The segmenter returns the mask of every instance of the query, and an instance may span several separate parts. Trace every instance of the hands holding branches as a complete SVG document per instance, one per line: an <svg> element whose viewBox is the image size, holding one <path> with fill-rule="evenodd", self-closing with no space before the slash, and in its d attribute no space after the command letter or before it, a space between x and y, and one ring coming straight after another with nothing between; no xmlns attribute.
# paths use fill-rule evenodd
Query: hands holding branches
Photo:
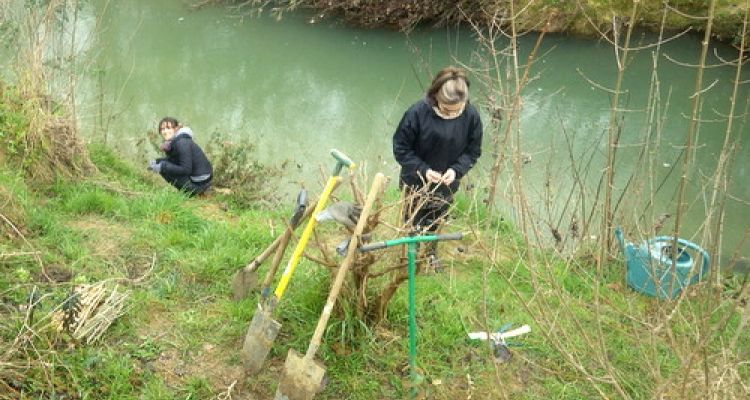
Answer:
<svg viewBox="0 0 750 400"><path fill-rule="evenodd" d="M456 176L456 172L451 168L447 168L449 169L442 174L438 172L431 169L427 169L426 176L427 181L432 183L450 185L455 180Z"/></svg>

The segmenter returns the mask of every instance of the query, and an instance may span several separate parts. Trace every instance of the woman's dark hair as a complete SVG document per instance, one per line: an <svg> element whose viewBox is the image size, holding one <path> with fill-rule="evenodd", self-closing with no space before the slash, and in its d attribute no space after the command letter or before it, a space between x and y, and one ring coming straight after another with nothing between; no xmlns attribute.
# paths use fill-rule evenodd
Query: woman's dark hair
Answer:
<svg viewBox="0 0 750 400"><path fill-rule="evenodd" d="M157 132L161 132L161 128L164 123L168 123L171 127L175 127L175 128L179 126L179 122L176 118L170 117L163 117L157 126Z"/></svg>
<svg viewBox="0 0 750 400"><path fill-rule="evenodd" d="M442 69L436 74L430 86L427 91L426 96L433 106L437 104L437 98L438 92L442 89L446 82L453 80L463 80L466 86L465 90L469 88L470 83L466 76L465 70L455 67L450 66ZM465 93L455 93L465 101L468 96L468 89Z"/></svg>

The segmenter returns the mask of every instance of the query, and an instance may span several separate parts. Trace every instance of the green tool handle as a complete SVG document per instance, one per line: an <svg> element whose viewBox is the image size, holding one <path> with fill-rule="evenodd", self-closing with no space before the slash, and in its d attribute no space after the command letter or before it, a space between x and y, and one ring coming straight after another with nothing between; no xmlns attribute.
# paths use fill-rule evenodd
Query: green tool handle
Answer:
<svg viewBox="0 0 750 400"><path fill-rule="evenodd" d="M418 377L416 371L417 341L416 310L415 292L417 243L413 241L408 243L407 248L408 270L408 291L409 313L409 359L410 375L412 383L411 394L412 399L416 398Z"/></svg>
<svg viewBox="0 0 750 400"><path fill-rule="evenodd" d="M378 242L370 243L359 247L359 252L367 252L397 245L424 242L450 240L461 240L463 237L463 233L459 232L454 233L442 234L435 235L413 236Z"/></svg>
<svg viewBox="0 0 750 400"><path fill-rule="evenodd" d="M417 341L416 310L415 292L417 244L421 242L427 242L447 240L460 240L464 237L462 232L434 235L411 236L364 245L358 248L360 252L364 252L376 250L396 245L407 244L408 275L409 327L409 360L410 372L412 383L411 394L411 398L415 398L418 380L418 375L416 371Z"/></svg>
<svg viewBox="0 0 750 400"><path fill-rule="evenodd" d="M341 172L342 167L345 166L350 169L355 168L356 165L350 158L340 151L336 149L331 149L330 153L337 161L336 165L334 168L332 175L337 177Z"/></svg>

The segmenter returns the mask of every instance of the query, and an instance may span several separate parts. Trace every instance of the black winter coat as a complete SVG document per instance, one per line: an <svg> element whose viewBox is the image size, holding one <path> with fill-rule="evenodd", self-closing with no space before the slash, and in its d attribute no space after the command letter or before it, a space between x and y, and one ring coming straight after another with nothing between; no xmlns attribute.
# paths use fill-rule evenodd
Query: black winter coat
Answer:
<svg viewBox="0 0 750 400"><path fill-rule="evenodd" d="M478 111L468 102L462 114L454 119L444 119L436 114L426 99L422 99L410 107L403 116L393 137L393 151L395 159L401 166L400 180L404 184L417 187L422 185L428 168L443 174L450 167L456 172L456 180L449 186L452 193L459 188L459 180L474 166L481 154L481 146L483 131L481 120Z"/></svg>
<svg viewBox="0 0 750 400"><path fill-rule="evenodd" d="M191 136L187 134L177 134L171 141L169 148L166 152L166 157L161 164L161 175L165 177L176 177L180 176L195 177L213 173L212 166L202 149L193 141Z"/></svg>

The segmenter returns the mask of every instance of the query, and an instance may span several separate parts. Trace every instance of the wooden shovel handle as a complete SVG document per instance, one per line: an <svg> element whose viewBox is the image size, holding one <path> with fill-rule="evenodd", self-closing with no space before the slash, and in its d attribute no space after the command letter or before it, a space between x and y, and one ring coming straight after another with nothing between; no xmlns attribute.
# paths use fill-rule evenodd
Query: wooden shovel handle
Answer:
<svg viewBox="0 0 750 400"><path fill-rule="evenodd" d="M264 278L261 288L261 294L264 298L269 296L271 282L277 271L283 257L286 248L296 226L288 225L284 233L280 238L281 240L273 259L271 265ZM298 225L310 217L314 209L308 206L298 222Z"/></svg>
<svg viewBox="0 0 750 400"><path fill-rule="evenodd" d="M282 241L284 235L282 234L275 239L262 253L254 258L250 263L246 265L243 269L248 272L252 272L258 269L263 262L274 252Z"/></svg>
<svg viewBox="0 0 750 400"><path fill-rule="evenodd" d="M367 224L370 212L385 182L385 176L381 173L375 174L375 176L364 206L360 215L349 244L346 256L341 265L337 273L322 313L320 317L306 354L305 358L309 360L313 358L319 346L329 318L346 275L350 266L353 262L357 253L358 242L363 231Z"/></svg>
<svg viewBox="0 0 750 400"><path fill-rule="evenodd" d="M251 272L257 270L260 266L270 255L276 251L280 244L286 240L288 243L288 236L285 240L289 226L288 225L286 231L278 236L262 253L256 257L247 265L243 269L246 271ZM312 213L312 209L307 208L304 213L300 219L300 223L310 216Z"/></svg>

